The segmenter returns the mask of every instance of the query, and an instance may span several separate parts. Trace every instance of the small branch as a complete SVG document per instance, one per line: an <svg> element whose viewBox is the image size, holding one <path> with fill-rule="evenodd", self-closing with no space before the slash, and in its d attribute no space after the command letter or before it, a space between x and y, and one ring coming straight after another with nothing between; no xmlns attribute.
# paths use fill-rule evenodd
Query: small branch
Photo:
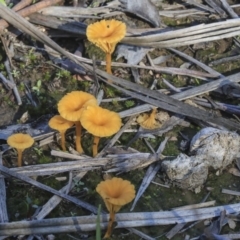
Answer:
<svg viewBox="0 0 240 240"><path fill-rule="evenodd" d="M22 101L20 96L16 85L12 76L11 70L10 67L9 60L6 60L4 63L6 69L8 73L9 79L14 85L13 89L12 89L17 101L18 105L22 105Z"/></svg>

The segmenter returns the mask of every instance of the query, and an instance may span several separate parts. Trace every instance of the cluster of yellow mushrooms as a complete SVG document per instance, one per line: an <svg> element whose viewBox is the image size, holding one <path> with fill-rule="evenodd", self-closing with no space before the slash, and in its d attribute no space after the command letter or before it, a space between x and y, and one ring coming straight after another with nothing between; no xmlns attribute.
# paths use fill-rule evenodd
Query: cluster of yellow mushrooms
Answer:
<svg viewBox="0 0 240 240"><path fill-rule="evenodd" d="M121 118L116 112L110 111L99 106L95 97L88 93L81 91L74 91L65 95L58 103L58 110L59 114L51 118L48 125L59 132L61 136L61 149L66 152L65 135L66 131L74 125L76 129L76 149L79 153L83 153L81 138L82 128L94 136L93 145L93 156L95 157L98 152L98 145L100 137L108 137L118 132L121 126ZM122 206L132 201L135 197L135 191L134 187L129 181L114 177L114 178L103 181L98 184L96 190L102 197L110 214L109 224L104 238L110 237L115 219L115 213L119 211ZM114 20L102 20L88 26L86 34L89 41L93 43L103 50L106 54L106 72L111 74L111 56L117 44L126 35L126 25L120 21ZM18 150L18 167L22 166L22 152L33 145L34 140L30 135L21 133L11 135L7 140L7 143ZM144 114L138 117L137 121L143 128L150 129L161 127L155 118L157 110L155 108L150 115Z"/></svg>
<svg viewBox="0 0 240 240"><path fill-rule="evenodd" d="M121 120L120 116L116 113L103 108L97 105L97 101L95 97L88 93L81 91L74 91L64 96L58 103L58 110L60 115L57 115L50 119L49 126L54 129L59 131L61 135L61 145L63 150L66 151L65 142L65 131L75 124L76 130L76 149L79 153L83 153L83 149L81 143L81 137L82 127L94 136L93 151L94 158L98 152L98 145L100 137L108 137L116 133L120 129L121 125Z"/></svg>

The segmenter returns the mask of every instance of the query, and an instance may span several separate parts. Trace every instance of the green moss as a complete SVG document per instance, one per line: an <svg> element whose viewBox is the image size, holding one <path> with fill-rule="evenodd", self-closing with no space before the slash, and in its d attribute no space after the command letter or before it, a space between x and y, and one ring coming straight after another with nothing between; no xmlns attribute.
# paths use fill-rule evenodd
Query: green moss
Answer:
<svg viewBox="0 0 240 240"><path fill-rule="evenodd" d="M41 156L38 161L38 164L44 164L51 163L52 162L52 158L48 156L44 155L41 155Z"/></svg>

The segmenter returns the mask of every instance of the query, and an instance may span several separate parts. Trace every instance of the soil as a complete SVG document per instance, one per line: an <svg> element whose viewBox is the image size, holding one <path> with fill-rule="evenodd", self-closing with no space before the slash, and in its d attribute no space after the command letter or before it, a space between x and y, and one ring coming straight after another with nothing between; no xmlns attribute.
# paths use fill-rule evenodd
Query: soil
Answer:
<svg viewBox="0 0 240 240"><path fill-rule="evenodd" d="M57 103L66 93L76 90L91 92L94 82L91 77L70 72L53 63L46 52L39 51L41 44L25 37L24 33L13 42L14 52L12 59L12 74L18 88L23 104L18 106L11 90L7 89L0 81L0 131L8 125L14 125L20 123L27 124L35 121L44 115L52 116L57 113ZM240 191L239 178L229 173L228 168L236 167L234 163L220 173L211 169L207 180L200 193L178 188L171 184L162 171L160 170L135 207L134 212L155 211L165 211L177 207L201 202L208 196L207 201L216 200L216 206L239 202L239 197L220 193L223 188ZM9 221L31 220L37 210L46 203L52 195L20 181L6 178L7 206ZM215 60L234 55L240 49L234 43L234 39L230 38L203 44L199 44L177 48L181 51L208 65ZM88 172L69 194L96 206L100 204L106 209L102 200L95 190L98 183L103 180L103 173L99 170ZM200 85L203 81L183 76L156 73L152 71L140 69L140 76L144 86L150 87L154 79L158 79L156 89L169 88L162 82L163 77L176 87L185 87L191 85ZM51 150L60 150L59 142L55 141L39 148L37 142L34 147L24 152L24 165L31 165L65 161L66 159L51 156ZM181 152L180 145L184 135L190 139L201 127L188 120L192 124L188 127L178 126L166 134L171 135L171 139L166 146L163 155L168 156L176 156ZM100 50L86 40L80 40L76 38L66 39L56 38L55 41L72 52L80 46L84 49L82 53L84 57L92 59L93 53L97 59L104 60L104 55ZM48 218L89 215L89 212L66 201L62 201L47 217ZM180 68L185 66L185 60L171 53L165 49L154 49L148 53L152 59L161 56L172 56L159 65ZM55 189L59 189L68 183L69 175L65 173L54 176L37 177L37 180ZM206 18L202 20L192 17L188 17L181 19L173 19L162 17L162 22L167 25L180 27L203 22L210 22L213 20ZM111 102L100 105L117 112L136 106L141 102L132 98L131 100L119 101L115 100ZM176 235L173 240L197 237L202 235L207 221L201 221L188 230ZM211 67L224 75L229 75L240 71L240 59L213 66ZM168 232L173 226L158 226L154 227L140 227L139 230L156 239L167 239L163 234ZM141 184L147 168L118 175L132 182L137 190ZM95 239L95 232L82 233L54 234L55 239L67 240L74 239ZM11 168L17 166L16 152L12 149L3 152L3 165ZM114 229L111 239L139 239L141 238L125 229ZM104 99L122 97L127 97L118 91L100 82L100 87L104 92ZM139 28L150 27L148 23L135 18L131 14L123 17L124 21ZM129 80L134 81L130 70L119 67L113 67L113 74ZM83 132L83 146L86 155L91 155L92 139L88 133ZM130 146L141 152L151 152L142 139L138 139ZM238 104L238 98L224 97L215 93L209 97L227 103ZM115 145L126 145L136 134L125 132ZM147 139L155 151L165 137L156 137ZM224 226L220 234L234 233L240 228L240 224L236 223L235 229L231 229L228 225ZM74 148L73 131L68 133L67 146ZM131 203L122 208L120 212L130 212ZM2 45L1 60L6 61L6 55ZM102 139L99 149L103 148L108 139ZM170 184L171 188L165 188L155 183ZM3 74L8 76L2 62L0 68ZM6 143L6 139L0 139L2 150ZM188 69L195 70L200 70L198 66L192 65ZM232 119L232 115L220 112L225 117ZM148 59L144 57L142 63L149 65ZM41 239L50 239L47 235ZM85 20L86 24L94 21ZM125 62L122 58L118 62ZM16 239L14 236L7 239ZM60 182L59 177L64 177ZM124 123L128 120L123 118ZM27 117L23 118L24 113ZM240 8L236 9L240 12Z"/></svg>

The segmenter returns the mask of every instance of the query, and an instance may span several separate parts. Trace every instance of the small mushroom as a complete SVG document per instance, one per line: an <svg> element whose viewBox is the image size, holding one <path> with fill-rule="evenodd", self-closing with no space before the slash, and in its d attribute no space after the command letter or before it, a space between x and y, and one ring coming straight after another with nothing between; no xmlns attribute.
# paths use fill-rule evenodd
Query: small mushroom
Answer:
<svg viewBox="0 0 240 240"><path fill-rule="evenodd" d="M93 150L93 154L94 158L97 154L98 152L98 146L100 138L101 137L108 137L118 132L121 126L121 120L120 116L116 113L100 107L98 106L88 106L83 110L80 121L82 125L87 131L93 135L94 135Z"/></svg>
<svg viewBox="0 0 240 240"><path fill-rule="evenodd" d="M157 108L154 108L151 113L149 116L149 114L145 114L141 115L137 118L137 122L139 123L142 128L147 129L153 129L158 128L162 125L157 121L156 122L156 118Z"/></svg>
<svg viewBox="0 0 240 240"><path fill-rule="evenodd" d="M83 153L83 150L81 144L81 135L82 127L80 121L79 121L83 110L86 105L97 105L97 101L95 97L92 95L88 93L81 91L72 91L66 95L59 101L58 106L58 110L61 116L66 119L75 123L76 129L76 149L79 153Z"/></svg>
<svg viewBox="0 0 240 240"><path fill-rule="evenodd" d="M126 26L123 22L112 19L113 20L102 20L98 22L91 24L87 27L86 34L89 41L93 43L100 48L106 53L106 69L107 73L112 74L111 69L111 55L115 49L116 46L118 42L123 39L126 33Z"/></svg>
<svg viewBox="0 0 240 240"><path fill-rule="evenodd" d="M49 123L48 123L51 128L56 130L59 131L59 132L61 136L61 146L63 151L66 151L65 140L65 134L67 129L71 128L74 124L74 122L69 121L65 119L59 115L57 115L53 117L49 120Z"/></svg>
<svg viewBox="0 0 240 240"><path fill-rule="evenodd" d="M16 149L18 153L18 167L21 167L22 165L22 154L25 149L30 147L34 144L34 140L29 134L17 133L18 134L14 134L8 137L7 141L8 145Z"/></svg>
<svg viewBox="0 0 240 240"><path fill-rule="evenodd" d="M110 214L110 216L107 231L104 237L105 238L109 238L111 235L112 227L115 220L115 213L119 211L121 207L132 201L135 197L135 187L129 181L114 177L115 178L105 180L101 182L97 185L96 190L100 195L103 199L106 206Z"/></svg>

